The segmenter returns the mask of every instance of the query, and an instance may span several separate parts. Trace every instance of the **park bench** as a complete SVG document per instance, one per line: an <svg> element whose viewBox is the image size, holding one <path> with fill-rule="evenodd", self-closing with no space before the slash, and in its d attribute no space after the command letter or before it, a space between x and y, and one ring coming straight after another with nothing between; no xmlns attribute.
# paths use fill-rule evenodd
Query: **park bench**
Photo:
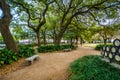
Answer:
<svg viewBox="0 0 120 80"><path fill-rule="evenodd" d="M67 48L69 49L64 49L64 52L68 52L72 50L71 48Z"/></svg>
<svg viewBox="0 0 120 80"><path fill-rule="evenodd" d="M27 58L26 60L26 64L29 65L33 64L33 62L39 59L39 55L34 55L32 56Z"/></svg>

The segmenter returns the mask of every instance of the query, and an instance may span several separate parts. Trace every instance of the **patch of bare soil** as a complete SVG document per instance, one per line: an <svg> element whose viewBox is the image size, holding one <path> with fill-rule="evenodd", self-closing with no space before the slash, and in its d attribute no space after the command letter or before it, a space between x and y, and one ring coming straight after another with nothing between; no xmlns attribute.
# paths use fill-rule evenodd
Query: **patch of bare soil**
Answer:
<svg viewBox="0 0 120 80"><path fill-rule="evenodd" d="M88 47L81 47L79 46L77 50L75 50L68 52L57 52L53 53L39 54L40 59L39 60L34 62L33 65L27 66L21 69L19 69L13 72L11 72L7 74L1 76L0 79L1 80L68 80L69 73L68 72L69 67L70 63L77 59L77 58L82 57L88 55L99 55L100 52ZM18 65L19 67L19 64Z"/></svg>
<svg viewBox="0 0 120 80"><path fill-rule="evenodd" d="M8 73L13 72L24 67L24 60L26 59L23 58L17 61L18 62L13 62L13 64L9 65L4 65L4 66L0 68L0 76L1 76Z"/></svg>

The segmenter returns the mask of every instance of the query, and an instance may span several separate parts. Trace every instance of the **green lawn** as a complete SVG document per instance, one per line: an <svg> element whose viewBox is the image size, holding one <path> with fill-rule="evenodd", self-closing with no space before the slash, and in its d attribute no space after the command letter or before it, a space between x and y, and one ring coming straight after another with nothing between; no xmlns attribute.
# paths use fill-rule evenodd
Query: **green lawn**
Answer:
<svg viewBox="0 0 120 80"><path fill-rule="evenodd" d="M83 46L88 47L94 48L97 47L95 46L99 44L94 44L90 43L88 44L83 44Z"/></svg>
<svg viewBox="0 0 120 80"><path fill-rule="evenodd" d="M101 60L99 56L86 56L82 58L80 58L72 63L70 66L70 71L71 77L70 75L70 80L120 80L120 69L118 69L112 66L108 63Z"/></svg>

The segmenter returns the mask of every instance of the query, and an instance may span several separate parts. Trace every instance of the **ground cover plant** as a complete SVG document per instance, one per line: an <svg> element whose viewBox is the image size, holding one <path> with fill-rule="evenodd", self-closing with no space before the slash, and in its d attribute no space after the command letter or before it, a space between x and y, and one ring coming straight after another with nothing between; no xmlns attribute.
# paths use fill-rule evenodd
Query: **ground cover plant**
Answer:
<svg viewBox="0 0 120 80"><path fill-rule="evenodd" d="M21 57L29 57L37 53L34 52L36 51L30 46L32 45L19 45L19 52L18 56Z"/></svg>
<svg viewBox="0 0 120 80"><path fill-rule="evenodd" d="M4 65L5 64L12 64L13 61L17 61L18 59L18 55L16 54L12 51L5 48L1 50L0 51L0 55L1 53L0 58L0 67Z"/></svg>
<svg viewBox="0 0 120 80"><path fill-rule="evenodd" d="M25 57L29 57L37 53L35 53L35 50L30 46L32 45L19 45L18 49L19 47L19 52L18 53L12 52L14 51L9 50L6 48L5 48L1 50L0 51L0 55L1 53L0 58L0 67L4 65L5 64L11 64L15 61L16 61L20 58Z"/></svg>
<svg viewBox="0 0 120 80"><path fill-rule="evenodd" d="M116 68L112 66L108 63L101 60L99 56L86 56L82 58L80 58L72 63L70 66L70 74L71 72L70 80L120 80L120 69Z"/></svg>

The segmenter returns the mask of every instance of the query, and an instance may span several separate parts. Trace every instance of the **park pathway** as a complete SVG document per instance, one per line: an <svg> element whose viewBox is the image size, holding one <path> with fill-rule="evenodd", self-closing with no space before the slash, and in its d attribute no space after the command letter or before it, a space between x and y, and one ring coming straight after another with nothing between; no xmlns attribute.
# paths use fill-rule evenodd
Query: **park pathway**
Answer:
<svg viewBox="0 0 120 80"><path fill-rule="evenodd" d="M97 56L100 52L88 47L81 47L79 46L77 50L74 50L70 52L57 52L53 53L39 54L40 59L37 61L32 65L25 67L24 68L8 74L1 77L0 80L68 80L68 71L70 63L77 59L77 58L82 57L86 55L96 55L97 53Z"/></svg>

